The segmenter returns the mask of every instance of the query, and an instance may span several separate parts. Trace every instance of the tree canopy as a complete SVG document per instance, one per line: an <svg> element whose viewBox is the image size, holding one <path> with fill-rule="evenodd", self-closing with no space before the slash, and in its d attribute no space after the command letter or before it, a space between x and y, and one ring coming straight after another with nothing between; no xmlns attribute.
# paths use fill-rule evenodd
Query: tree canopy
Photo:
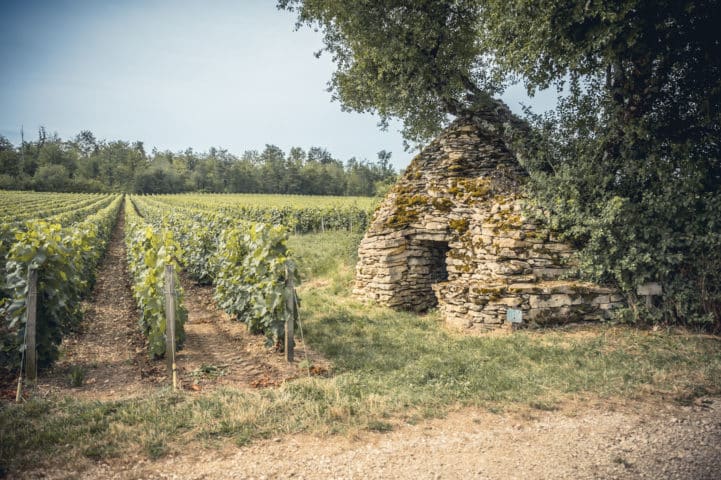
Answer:
<svg viewBox="0 0 721 480"><path fill-rule="evenodd" d="M426 141L455 116L486 110L497 102L492 99L512 82L522 81L530 93L553 85L565 93L556 110L546 116L527 115L532 128L515 147L531 177L530 193L551 223L579 246L582 271L593 280L617 283L628 295L631 317L670 321L700 322L721 327L721 34L721 6L719 0L589 0L562 2L525 0L278 0L278 7L297 12L299 24L320 29L324 35L323 50L331 55L337 67L328 86L345 109L377 112L385 123L393 116L402 119L407 140ZM635 296L636 286L649 281L660 281L665 289L662 304L647 311Z"/></svg>
<svg viewBox="0 0 721 480"><path fill-rule="evenodd" d="M247 150L239 157L221 148L211 148L206 152L195 152L192 148L179 152L153 150L147 153L142 142L113 141L97 140L92 132L84 130L71 140L64 140L55 135L50 135L41 127L37 141L26 141L18 148L0 135L0 188L87 192L121 191L143 193L170 193L194 191L240 193L259 193L372 196L383 192L395 181L396 173L390 163L391 153L384 150L378 152L377 162L352 158L343 163L322 147L311 147L307 152L299 147L292 147L288 154L275 145L267 145L263 151Z"/></svg>
<svg viewBox="0 0 721 480"><path fill-rule="evenodd" d="M324 36L324 51L330 54L337 67L329 83L330 90L346 109L377 113L385 123L392 117L404 119L404 137L414 141L426 140L437 133L440 125L444 124L448 114L458 115L479 101L490 100L489 94L498 92L498 83L491 79L483 48L477 37L482 13L476 0L448 1L420 0L382 1L365 0L340 2L316 0L279 0L278 7L297 11L299 25L307 24L322 29Z"/></svg>

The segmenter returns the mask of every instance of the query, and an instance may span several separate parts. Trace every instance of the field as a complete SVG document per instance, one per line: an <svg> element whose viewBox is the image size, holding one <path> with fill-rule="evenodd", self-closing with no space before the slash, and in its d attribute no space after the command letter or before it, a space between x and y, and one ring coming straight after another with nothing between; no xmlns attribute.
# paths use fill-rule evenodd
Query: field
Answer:
<svg viewBox="0 0 721 480"><path fill-rule="evenodd" d="M286 207L297 208L342 208L355 207L366 210L372 210L378 201L378 199L370 197L325 196L309 195L285 195L263 194L178 194L174 195L158 195L157 198L165 199L170 203L206 205L220 207L247 207L282 208Z"/></svg>
<svg viewBox="0 0 721 480"><path fill-rule="evenodd" d="M367 227L378 199L369 197L347 197L295 195L225 194L183 194L181 195L159 195L152 198L167 205L207 209L223 213L232 217L253 221L284 225L295 233L305 233L329 230L347 230L353 232L363 232Z"/></svg>
<svg viewBox="0 0 721 480"><path fill-rule="evenodd" d="M0 424L0 467L11 475L98 478L120 471L123 478L145 478L169 471L183 478L217 478L227 467L250 476L284 476L292 471L305 478L337 476L312 459L323 454L349 468L358 461L359 473L336 473L339 477L392 476L394 464L400 476L434 477L444 470L449 477L479 474L465 469L482 457L480 450L463 457L467 465L441 465L463 450L459 445L474 440L516 462L523 451L567 453L567 447L588 451L577 472L605 476L663 476L662 460L675 472L697 472L698 479L718 464L721 429L717 411L721 392L721 340L714 336L679 330L646 330L611 324L471 337L448 330L434 311L420 316L368 305L350 295L359 230L344 228L299 234L242 218L232 196L108 197L84 217L55 226L40 220L13 226L6 254L13 271L26 272L31 264L50 280L59 271L78 281L58 290L79 308L49 308L47 315L66 321L45 326L57 342L47 343L37 385L20 405L13 404L17 367L5 376ZM171 390L164 363L164 317L161 272L172 264L178 276L178 317L186 320L178 338L181 390ZM296 330L296 360L288 366L278 344L287 315L288 277L299 280L301 330ZM659 441L642 448L628 432L628 445L617 438L619 431L634 428ZM494 471L499 479L525 471L533 478L561 476L525 466ZM423 453L416 472L394 455L395 451ZM17 308L3 313L5 345L13 345L8 320L22 317ZM60 209L88 200L88 196L57 196ZM25 284L4 289L5 298L22 301ZM43 202L33 194L27 194L14 214ZM574 444L582 440L562 428L587 432L588 449ZM307 445L294 452L295 464L287 464L285 454L297 441ZM519 449L514 443L518 429L531 432ZM573 478L570 458L556 467ZM478 437L483 429L495 432L491 440ZM72 255L71 246L80 246L88 255ZM459 442L454 451L442 442L444 438ZM687 457L667 458L675 448ZM663 432L675 421L673 438ZM435 448L448 457L442 461L433 455ZM87 221L101 225L90 233ZM380 444L390 442L387 449L366 446ZM387 454L388 465L377 462Z"/></svg>

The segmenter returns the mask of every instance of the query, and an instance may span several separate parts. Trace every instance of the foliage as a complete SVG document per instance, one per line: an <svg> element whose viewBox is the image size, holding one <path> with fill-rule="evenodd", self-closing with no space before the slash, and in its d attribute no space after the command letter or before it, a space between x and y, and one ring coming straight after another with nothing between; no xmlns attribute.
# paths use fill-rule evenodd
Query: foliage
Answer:
<svg viewBox="0 0 721 480"><path fill-rule="evenodd" d="M269 145L261 152L250 150L237 157L224 149L212 148L207 152L195 152L189 148L182 152L158 151L146 152L142 142L98 141L90 131L83 131L73 140L65 141L55 135L49 137L42 127L37 141L24 143L17 148L0 135L0 188L51 191L91 192L118 191L144 193L173 193L189 191L340 195L359 195L372 196L395 181L395 173L390 163L391 152L379 151L377 162L350 158L344 163L322 148L312 146L307 152L298 147L291 148L287 155L275 145Z"/></svg>
<svg viewBox="0 0 721 480"><path fill-rule="evenodd" d="M616 2L473 1L440 0L414 1L365 0L360 2L316 0L278 0L278 7L297 11L299 24L308 24L323 30L325 47L337 65L329 87L346 109L378 111L384 119L395 115L404 121L406 135L412 140L427 139L453 116L494 118L531 175L531 195L545 218L581 248L581 269L591 280L615 282L626 292L635 318L710 324L721 329L721 208L721 40L721 7L718 0L625 0ZM556 111L546 117L530 117L533 129L511 121L499 102L490 99L499 89L517 78L523 80L530 93L551 86L567 90ZM660 281L665 291L660 310L644 311L635 300L636 287L648 281Z"/></svg>
<svg viewBox="0 0 721 480"><path fill-rule="evenodd" d="M51 223L45 220L31 220L26 222L23 228L15 230L3 268L6 273L4 290L6 297L2 311L3 325L2 333L3 362L6 366L14 362L18 349L24 349L25 326L27 319L26 302L28 291L28 271L32 268L38 271L37 296L37 324L36 335L38 366L48 367L57 359L59 346L64 335L78 327L81 317L80 300L92 287L94 279L94 270L108 243L122 199L116 195L109 204L78 222L65 227L58 223Z"/></svg>
<svg viewBox="0 0 721 480"><path fill-rule="evenodd" d="M65 236L60 225L38 221L28 225L26 231L17 233L16 241L9 253L6 284L12 296L12 302L5 313L10 320L9 329L16 332L17 337L15 344L24 350L25 322L27 321L26 302L28 291L28 269L38 269L37 322L36 334L38 366L42 368L50 365L58 358L58 347L62 340L63 334L67 333L78 323L80 316L78 301L84 282L75 265L73 252L69 236Z"/></svg>
<svg viewBox="0 0 721 480"><path fill-rule="evenodd" d="M182 257L183 253L179 245L174 239L171 231L148 224L136 212L131 200L127 200L125 208L126 229L125 238L127 249L129 271L133 280L132 288L134 297L141 312L139 323L142 332L148 339L149 354L155 358L163 357L166 353L166 342L167 314L165 300L165 265L173 265L176 289L175 316L176 325L175 332L175 342L177 349L182 348L185 339L184 324L187 319L187 311L183 305L182 289L177 276L179 269L177 258Z"/></svg>
<svg viewBox="0 0 721 480"><path fill-rule="evenodd" d="M0 198L2 205L0 212L3 216L3 224L14 223L32 219L45 219L51 222L68 225L84 218L88 215L108 205L116 197L112 195L57 193L47 193L16 191L0 191ZM21 225L13 225L13 228L21 228Z"/></svg>
<svg viewBox="0 0 721 480"><path fill-rule="evenodd" d="M212 209L228 217L276 225L282 225L297 233L318 232L328 230L345 230L361 232L365 230L370 222L376 201L372 199L356 197L352 198L343 197L301 196L256 195L208 195L185 194L154 197L164 203L177 206L191 206L203 209Z"/></svg>
<svg viewBox="0 0 721 480"><path fill-rule="evenodd" d="M495 46L501 66L525 75L529 88L540 88L568 77L571 91L551 116L535 117L537 138L528 144L527 167L532 175L534 197L556 226L580 246L583 271L594 280L614 281L626 292L635 318L705 324L721 328L721 113L721 58L719 54L721 12L717 1L653 2L635 0L561 7L541 2L493 2L488 41ZM651 280L663 283L664 297L659 309L648 311L636 302L636 287Z"/></svg>
<svg viewBox="0 0 721 480"><path fill-rule="evenodd" d="M264 334L276 343L284 338L284 325L293 311L287 310L287 301L292 301L294 293L286 287L286 278L290 275L295 276L295 267L288 257L286 245L287 233L283 227L257 223L247 228L226 228L221 235L215 264L219 266L214 280L215 288L215 298L223 309L246 322L251 332Z"/></svg>
<svg viewBox="0 0 721 480"><path fill-rule="evenodd" d="M139 197L135 199L139 209L150 222L171 229L186 253L178 256L189 273L198 281L215 285L215 298L221 308L246 324L253 333L264 333L276 346L283 339L285 323L292 311L287 308L289 299L294 298L295 293L287 284L288 276L298 279L295 266L288 254L286 243L288 234L286 228L261 223L241 221L207 210L184 207L180 201L170 207L164 203L148 197Z"/></svg>
<svg viewBox="0 0 721 480"><path fill-rule="evenodd" d="M459 115L480 101L487 102L499 86L487 73L488 59L478 40L478 28L482 11L476 0L447 1L427 0L372 1L278 0L277 7L297 11L299 26L303 24L322 29L324 36L324 50L331 56L337 67L329 83L329 88L345 109L377 113L385 126L391 117L400 117L404 122L404 137L414 141L424 141L438 134L439 126L447 122L448 114Z"/></svg>

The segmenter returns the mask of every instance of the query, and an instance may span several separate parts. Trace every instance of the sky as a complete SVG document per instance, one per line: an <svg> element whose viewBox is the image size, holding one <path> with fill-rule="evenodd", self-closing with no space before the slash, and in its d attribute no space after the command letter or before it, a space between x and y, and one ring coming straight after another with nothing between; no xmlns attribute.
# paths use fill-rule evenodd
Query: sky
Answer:
<svg viewBox="0 0 721 480"><path fill-rule="evenodd" d="M21 125L27 139L35 139L40 125L68 140L83 130L91 130L98 139L142 141L147 149L207 151L212 145L239 155L247 149L262 150L266 144L275 144L287 152L292 147L322 146L340 160L357 159L376 160L378 150L392 151L392 162L398 169L406 167L415 152L405 152L397 122L384 132L379 129L377 116L342 111L339 102L332 102L326 87L334 68L327 55L317 59L312 54L322 47L320 34L307 28L296 31L294 14L276 10L275 0L97 0L0 1L0 134L19 145ZM549 109L555 101L555 92L545 92L529 100L521 87L510 88L502 98L519 114L521 101L539 110Z"/></svg>

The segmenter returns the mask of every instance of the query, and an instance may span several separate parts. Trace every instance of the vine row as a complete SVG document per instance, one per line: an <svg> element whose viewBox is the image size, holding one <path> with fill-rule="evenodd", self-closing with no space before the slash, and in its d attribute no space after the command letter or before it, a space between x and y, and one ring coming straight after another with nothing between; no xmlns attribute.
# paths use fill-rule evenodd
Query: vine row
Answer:
<svg viewBox="0 0 721 480"><path fill-rule="evenodd" d="M271 343L280 345L284 337L284 327L294 310L287 307L296 301L295 292L292 285L298 281L297 269L289 254L286 243L288 236L287 229L282 226L241 220L219 213L190 207L169 206L155 199L144 197L134 198L138 208L149 221L171 230L185 253L180 259L187 272L199 283L213 283L215 291L214 296L220 307L237 319L246 323L252 332L265 334Z"/></svg>
<svg viewBox="0 0 721 480"><path fill-rule="evenodd" d="M25 326L27 319L26 301L28 292L28 270L35 269L38 274L37 292L38 296L37 328L36 333L38 366L47 367L57 359L60 345L64 335L78 328L81 318L80 301L92 288L95 278L95 268L106 249L122 202L122 195L110 197L108 204L81 220L66 226L45 220L35 220L26 222L21 229L15 231L11 242L7 243L2 264L6 279L2 289L0 301L0 363L7 367L16 365L17 355L24 347Z"/></svg>
<svg viewBox="0 0 721 480"><path fill-rule="evenodd" d="M176 277L175 328L175 344L178 349L182 347L185 339L184 324L187 319L187 311L183 304L183 291L177 278L178 266L177 259L183 256L183 252L170 230L148 222L138 214L131 199L125 204L125 239L129 271L131 275L133 296L141 312L139 327L148 340L148 352L154 358L163 357L166 353L166 320L167 316L164 292L165 280L165 265L174 266L173 273Z"/></svg>

